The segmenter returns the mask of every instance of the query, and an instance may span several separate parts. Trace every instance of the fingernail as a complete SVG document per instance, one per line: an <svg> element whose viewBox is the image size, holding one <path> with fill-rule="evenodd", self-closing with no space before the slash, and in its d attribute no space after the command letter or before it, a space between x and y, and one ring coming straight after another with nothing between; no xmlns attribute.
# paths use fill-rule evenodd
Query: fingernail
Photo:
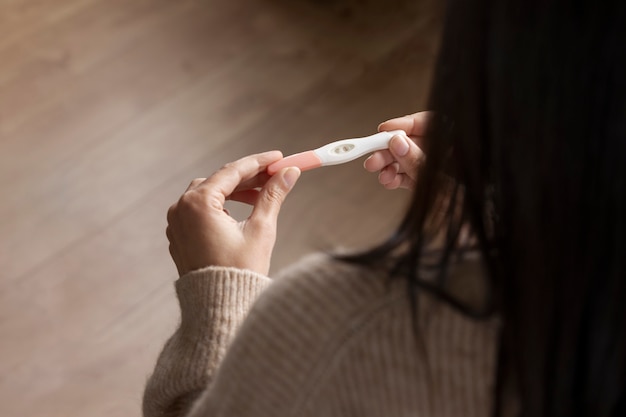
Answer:
<svg viewBox="0 0 626 417"><path fill-rule="evenodd" d="M287 168L283 176L283 179L288 188L291 189L294 185L298 179L300 177L301 173L300 169L296 167L289 167L291 168Z"/></svg>
<svg viewBox="0 0 626 417"><path fill-rule="evenodd" d="M392 152L398 156L404 156L408 153L409 149L409 145L406 139L401 136L397 135L392 138L390 145Z"/></svg>

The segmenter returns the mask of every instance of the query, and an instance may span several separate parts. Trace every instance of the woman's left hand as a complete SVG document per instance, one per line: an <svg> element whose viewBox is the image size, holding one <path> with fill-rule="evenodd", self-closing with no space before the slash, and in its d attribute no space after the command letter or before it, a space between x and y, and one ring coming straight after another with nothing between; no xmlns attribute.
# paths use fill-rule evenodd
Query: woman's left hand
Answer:
<svg viewBox="0 0 626 417"><path fill-rule="evenodd" d="M418 166L424 158L424 154L420 148L419 144L426 130L426 126L431 113L425 111L385 121L379 125L378 131L404 130L408 136L402 135L396 135L391 139L389 149L375 152L364 162L364 168L370 172L379 172L379 182L387 189L405 188L412 189L415 185Z"/></svg>
<svg viewBox="0 0 626 417"><path fill-rule="evenodd" d="M275 243L277 219L280 208L286 196L300 176L299 168L286 168L271 177L265 172L268 165L282 158L282 153L275 151L246 157L228 164L208 178L200 178L193 180L178 202L171 206L167 214L168 226L166 232L170 245L170 253L181 276L191 271L208 266L227 266L250 270L263 274L268 275L272 251ZM239 222L232 218L224 208L225 200L235 200L253 205L252 213L246 220Z"/></svg>

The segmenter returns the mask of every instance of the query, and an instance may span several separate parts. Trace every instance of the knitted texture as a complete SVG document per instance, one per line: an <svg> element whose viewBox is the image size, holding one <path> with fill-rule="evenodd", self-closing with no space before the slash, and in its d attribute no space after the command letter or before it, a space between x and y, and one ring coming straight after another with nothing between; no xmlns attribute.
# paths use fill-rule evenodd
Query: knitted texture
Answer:
<svg viewBox="0 0 626 417"><path fill-rule="evenodd" d="M341 263L320 255L310 257L289 269L264 291L248 312L249 307L268 284L268 279L250 272L219 268L210 268L181 277L177 285L182 314L181 326L165 346L145 392L144 413L145 417L168 416L395 416L489 416L492 401L497 331L497 321L472 321L427 294L419 294L416 334L404 282L387 280L381 273Z"/></svg>

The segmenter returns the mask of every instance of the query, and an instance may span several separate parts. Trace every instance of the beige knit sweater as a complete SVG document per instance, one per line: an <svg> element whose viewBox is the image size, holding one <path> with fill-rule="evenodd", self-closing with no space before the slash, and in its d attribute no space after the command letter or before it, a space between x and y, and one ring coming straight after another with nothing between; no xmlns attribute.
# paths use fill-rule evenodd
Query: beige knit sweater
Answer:
<svg viewBox="0 0 626 417"><path fill-rule="evenodd" d="M145 417L170 416L342 416L375 416L484 417L490 414L496 346L497 322L472 321L426 293L419 296L419 331L416 336L412 325L410 305L404 281L390 282L375 272L338 262L317 254L297 264L275 280L245 270L211 267L187 274L177 281L176 288L182 311L181 325L164 347L145 390L143 409Z"/></svg>

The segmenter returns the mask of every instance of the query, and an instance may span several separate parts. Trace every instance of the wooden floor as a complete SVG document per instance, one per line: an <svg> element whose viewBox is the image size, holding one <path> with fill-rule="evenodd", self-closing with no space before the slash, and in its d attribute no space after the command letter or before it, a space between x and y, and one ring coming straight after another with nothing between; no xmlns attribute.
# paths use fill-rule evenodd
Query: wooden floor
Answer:
<svg viewBox="0 0 626 417"><path fill-rule="evenodd" d="M0 416L139 416L143 384L165 339L176 326L178 312L172 282L177 278L164 235L166 211L194 177L206 176L226 162L256 151L280 149L287 153L305 150L339 138L373 133L379 121L423 108L439 25L435 1L295 0L0 0L0 271ZM305 173L282 209L273 272L313 250L337 247L362 247L383 238L398 221L408 193L384 191L359 162ZM245 208L231 207L238 216L245 216Z"/></svg>

